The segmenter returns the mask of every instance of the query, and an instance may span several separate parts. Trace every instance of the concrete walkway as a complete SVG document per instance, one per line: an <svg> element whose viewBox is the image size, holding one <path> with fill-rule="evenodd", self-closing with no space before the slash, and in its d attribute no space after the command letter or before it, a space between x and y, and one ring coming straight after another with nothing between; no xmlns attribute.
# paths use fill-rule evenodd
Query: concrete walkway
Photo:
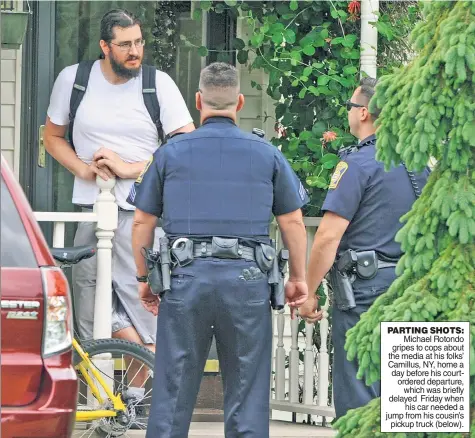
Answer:
<svg viewBox="0 0 475 438"><path fill-rule="evenodd" d="M301 424L295 424L279 421L271 421L270 432L270 438L330 438L336 436L336 431L332 430L330 427L326 428ZM195 422L191 424L190 431L188 438L210 437L211 438L224 438L224 434L223 423L215 422ZM129 431L125 437L134 438L145 438L145 432L137 431Z"/></svg>

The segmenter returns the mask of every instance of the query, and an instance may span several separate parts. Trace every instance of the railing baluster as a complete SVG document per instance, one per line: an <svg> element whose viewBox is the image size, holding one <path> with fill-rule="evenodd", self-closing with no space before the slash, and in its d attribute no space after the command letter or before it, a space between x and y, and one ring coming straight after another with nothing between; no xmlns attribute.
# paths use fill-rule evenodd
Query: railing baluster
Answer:
<svg viewBox="0 0 475 438"><path fill-rule="evenodd" d="M305 404L313 404L314 380L314 362L313 339L313 335L314 325L306 323L305 325L306 329L306 346L304 358L304 379L303 402Z"/></svg>
<svg viewBox="0 0 475 438"><path fill-rule="evenodd" d="M318 385L318 398L317 402L319 406L328 406L328 397L329 375L329 357L327 345L329 327L328 316L329 302L328 289L326 280L323 280L323 287L326 298L325 304L322 308L323 312L323 317L320 323L320 335L321 343L319 355L319 363L318 368L319 372Z"/></svg>
<svg viewBox="0 0 475 438"><path fill-rule="evenodd" d="M65 222L54 222L53 237L53 247L56 248L64 248L65 234Z"/></svg>
<svg viewBox="0 0 475 438"><path fill-rule="evenodd" d="M291 403L297 403L299 400L299 361L298 338L298 330L299 320L297 317L291 321L291 347L289 355L289 399Z"/></svg>
<svg viewBox="0 0 475 438"><path fill-rule="evenodd" d="M285 352L283 338L284 337L285 319L284 310L280 310L276 315L278 340L277 344L275 360L275 396L276 400L284 400L285 396Z"/></svg>
<svg viewBox="0 0 475 438"><path fill-rule="evenodd" d="M96 288L94 314L94 339L111 338L111 313L108 309L112 309L112 241L118 222L118 207L115 202L115 198L111 191L115 184L115 179L103 180L98 176L96 180L97 184L101 190L94 206L94 210L97 215L97 228L96 235L98 239L97 246L97 265Z"/></svg>
<svg viewBox="0 0 475 438"><path fill-rule="evenodd" d="M313 404L314 382L314 362L313 339L313 334L314 326L311 324L305 323L306 335L306 344L304 358L304 370L303 403L306 404ZM312 249L316 228L315 226L306 226L307 240L307 263L308 263ZM315 292L309 290L309 294Z"/></svg>

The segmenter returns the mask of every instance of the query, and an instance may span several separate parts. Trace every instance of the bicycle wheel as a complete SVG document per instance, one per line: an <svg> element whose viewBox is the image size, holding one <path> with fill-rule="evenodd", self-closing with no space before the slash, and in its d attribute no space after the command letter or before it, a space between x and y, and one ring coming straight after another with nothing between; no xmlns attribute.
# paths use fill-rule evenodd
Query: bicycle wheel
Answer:
<svg viewBox="0 0 475 438"><path fill-rule="evenodd" d="M96 367L107 382L114 395L120 393L127 408L125 412L120 412L114 417L105 417L86 422L76 421L76 426L73 434L73 438L88 437L114 437L127 436L127 431L133 429L146 430L150 406L153 379L154 353L139 344L119 339L102 339L83 342L80 347L88 354L92 362L96 356L109 354L111 359L106 372ZM74 351L73 361L78 377L79 382L78 411L92 411L104 409L108 410L113 409L111 400L101 391L104 396L104 401L101 405L92 395L85 377L77 367L86 362ZM98 388L101 386L93 375L89 371L88 376Z"/></svg>

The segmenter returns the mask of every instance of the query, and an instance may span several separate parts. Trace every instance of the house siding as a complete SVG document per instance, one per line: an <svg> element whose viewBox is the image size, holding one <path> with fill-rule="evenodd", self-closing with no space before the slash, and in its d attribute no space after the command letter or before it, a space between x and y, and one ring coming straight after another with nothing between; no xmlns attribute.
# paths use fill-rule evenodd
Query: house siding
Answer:
<svg viewBox="0 0 475 438"><path fill-rule="evenodd" d="M253 128L259 128L265 131L267 140L273 137L274 124L272 117L265 120L265 114L274 116L274 105L272 100L267 94L265 90L268 83L267 74L262 70L254 70L249 73L249 66L253 59L251 53L247 64L244 65L237 63L237 67L240 72L241 87L241 91L245 98L245 103L243 108L238 114L238 123L241 128L246 131L251 132ZM236 33L237 38L241 38L245 41L249 41L249 28L247 22L242 18L238 18L237 22ZM262 91L251 86L252 80L262 86Z"/></svg>
<svg viewBox="0 0 475 438"><path fill-rule="evenodd" d="M2 49L1 52L0 92L1 116L0 128L1 152L11 167L17 178L19 178L20 164L19 160L20 154L20 121L21 99L21 50L6 50Z"/></svg>

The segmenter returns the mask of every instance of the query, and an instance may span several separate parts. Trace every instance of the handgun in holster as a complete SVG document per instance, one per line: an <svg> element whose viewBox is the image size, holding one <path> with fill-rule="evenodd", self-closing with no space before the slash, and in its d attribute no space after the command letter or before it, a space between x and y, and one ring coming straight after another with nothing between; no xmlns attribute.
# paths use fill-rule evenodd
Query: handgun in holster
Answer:
<svg viewBox="0 0 475 438"><path fill-rule="evenodd" d="M157 295L161 295L163 291L163 285L161 269L160 264L160 252L156 251L151 248L142 248L144 257L146 261L147 268L148 274L147 274L149 286L153 294Z"/></svg>
<svg viewBox="0 0 475 438"><path fill-rule="evenodd" d="M271 269L268 274L268 282L271 286L271 305L274 310L280 310L284 308L285 304L285 295L284 282L286 266L289 258L289 251L286 249L281 249L278 254L274 257ZM271 239L271 244L275 249L275 241Z"/></svg>
<svg viewBox="0 0 475 438"><path fill-rule="evenodd" d="M170 291L170 286L171 276L170 269L169 240L165 237L159 238L159 251L147 248L143 248L148 270L148 283L153 294L161 296L166 292Z"/></svg>
<svg viewBox="0 0 475 438"><path fill-rule="evenodd" d="M329 272L329 279L332 287L334 300L338 309L344 311L352 309L356 306L352 283L354 279L354 271L357 261L357 253L350 249L340 254L335 262Z"/></svg>

